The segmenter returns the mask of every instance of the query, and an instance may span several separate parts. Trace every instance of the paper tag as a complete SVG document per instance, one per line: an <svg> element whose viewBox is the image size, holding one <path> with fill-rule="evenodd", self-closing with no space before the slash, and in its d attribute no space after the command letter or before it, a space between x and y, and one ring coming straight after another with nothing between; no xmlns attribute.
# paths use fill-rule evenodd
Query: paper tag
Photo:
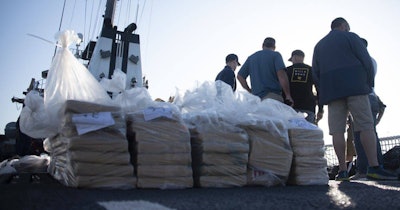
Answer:
<svg viewBox="0 0 400 210"><path fill-rule="evenodd" d="M150 107L144 110L143 111L145 121L147 121L161 117L166 117L172 119L173 119L172 114L172 110L171 108L155 107Z"/></svg>
<svg viewBox="0 0 400 210"><path fill-rule="evenodd" d="M111 114L111 112L97 112L95 113L74 114L73 113L72 120L72 121L75 125L77 129L78 134L80 135L103 128L116 124Z"/></svg>

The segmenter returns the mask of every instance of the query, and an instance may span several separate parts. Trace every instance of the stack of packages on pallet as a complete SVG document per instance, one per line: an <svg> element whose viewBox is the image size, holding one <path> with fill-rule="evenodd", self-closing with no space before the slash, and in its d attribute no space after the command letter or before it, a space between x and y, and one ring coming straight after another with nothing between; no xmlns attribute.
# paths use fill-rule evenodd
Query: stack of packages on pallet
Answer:
<svg viewBox="0 0 400 210"><path fill-rule="evenodd" d="M250 124L242 125L248 134L249 135L250 149L248 168L248 185L257 185L271 187L269 186L281 185L285 185L289 175L293 152L290 147L287 131L285 124L282 120L274 119L269 119L261 117L257 120L249 121Z"/></svg>
<svg viewBox="0 0 400 210"><path fill-rule="evenodd" d="M324 156L325 153L324 148L323 131L316 126L302 119L292 120L292 122L295 126L289 129L289 137L293 152L293 160L291 172L288 181L289 184L300 185L325 185L329 183L329 178L327 168L327 161Z"/></svg>
<svg viewBox="0 0 400 210"><path fill-rule="evenodd" d="M216 114L201 114L197 115L192 115L189 120L185 118L185 122L189 125L191 133L192 156L193 162L192 164L193 170L194 183L196 187L240 187L246 185L247 181L247 167L249 148L248 135L244 130L227 122Z"/></svg>
<svg viewBox="0 0 400 210"><path fill-rule="evenodd" d="M62 124L60 133L54 137L45 139L45 149L50 152L51 162L49 166L49 171L51 175L65 185L75 187L100 188L106 188L129 189L135 188L136 183L136 179L133 166L130 162L130 155L128 149L128 142L126 138L126 124L121 114L119 107L101 105L93 103L71 100L67 100L62 110ZM85 133L84 128L90 128L96 124L94 118L101 118L102 123L109 121L109 126L100 126L101 128ZM77 117L87 121L83 122L77 123Z"/></svg>
<svg viewBox="0 0 400 210"><path fill-rule="evenodd" d="M129 143L129 148L135 168L137 180L137 187L142 188L177 189L189 188L193 187L193 174L191 165L192 161L191 156L190 136L188 128L184 124L182 120L181 115L177 107L169 103L160 102L156 103L155 107L149 107L145 109L127 114L127 131Z"/></svg>

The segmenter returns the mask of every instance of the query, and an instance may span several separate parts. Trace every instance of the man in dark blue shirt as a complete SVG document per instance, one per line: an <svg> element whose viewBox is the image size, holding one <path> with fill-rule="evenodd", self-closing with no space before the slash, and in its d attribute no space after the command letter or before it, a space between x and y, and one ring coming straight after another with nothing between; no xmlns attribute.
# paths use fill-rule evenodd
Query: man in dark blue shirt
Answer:
<svg viewBox="0 0 400 210"><path fill-rule="evenodd" d="M328 114L329 134L332 135L333 144L339 163L339 172L335 179L339 181L349 181L345 159L345 149L346 147L344 135L348 113L352 114L354 122L354 132L360 131L361 141L368 159L369 167L368 166L367 178L372 179L388 179L397 180L397 176L386 171L378 164L377 158L376 139L374 129L374 122L372 116L368 95L371 92L374 85L374 76L371 58L365 46L357 34L350 32L350 27L347 21L343 18L337 18L331 22L331 31L322 39L317 44L314 49L313 61L312 66L313 77L319 91L319 103L328 105Z"/></svg>
<svg viewBox="0 0 400 210"><path fill-rule="evenodd" d="M222 71L220 71L215 80L215 81L220 80L231 86L233 91L237 90L236 89L236 79L234 71L236 70L237 66L239 66L241 65L238 60L238 56L234 54L228 54L226 58L226 65Z"/></svg>

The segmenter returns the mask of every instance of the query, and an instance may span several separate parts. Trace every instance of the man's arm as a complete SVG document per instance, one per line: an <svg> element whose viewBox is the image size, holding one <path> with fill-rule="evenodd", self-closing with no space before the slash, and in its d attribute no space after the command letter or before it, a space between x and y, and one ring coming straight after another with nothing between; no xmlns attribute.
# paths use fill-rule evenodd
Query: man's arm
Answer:
<svg viewBox="0 0 400 210"><path fill-rule="evenodd" d="M288 100L286 101L291 102L291 106L295 105L294 104L293 100L291 96L289 82L286 71L283 69L277 71L277 76L282 88L284 93L286 97L284 100Z"/></svg>
<svg viewBox="0 0 400 210"><path fill-rule="evenodd" d="M383 116L386 106L380 99L378 96L376 96L379 104L379 111L377 115L376 121L376 125L378 124Z"/></svg>
<svg viewBox="0 0 400 210"><path fill-rule="evenodd" d="M319 124L318 123L323 117L324 112L323 107L323 105L318 105L318 110L315 121L315 124Z"/></svg>
<svg viewBox="0 0 400 210"><path fill-rule="evenodd" d="M312 71L311 69L313 82L315 84L317 92L318 92L320 81L320 71L318 63L318 54L317 45L314 49L312 61Z"/></svg>
<svg viewBox="0 0 400 210"><path fill-rule="evenodd" d="M353 33L352 39L353 38L354 39L351 43L354 54L355 54L366 70L367 75L368 83L370 86L370 87L374 87L374 77L375 77L374 73L374 69L371 57L365 45L361 40L361 38L357 35Z"/></svg>
<svg viewBox="0 0 400 210"><path fill-rule="evenodd" d="M324 112L323 105L324 104L320 104L319 97L319 90L315 83L314 82L314 86L316 91L316 103L318 107L318 110L315 121L315 124L319 124L318 123L323 117Z"/></svg>
<svg viewBox="0 0 400 210"><path fill-rule="evenodd" d="M238 74L237 77L238 80L243 88L246 89L250 94L251 92L251 88L249 87L247 82L245 78L242 77L242 76Z"/></svg>

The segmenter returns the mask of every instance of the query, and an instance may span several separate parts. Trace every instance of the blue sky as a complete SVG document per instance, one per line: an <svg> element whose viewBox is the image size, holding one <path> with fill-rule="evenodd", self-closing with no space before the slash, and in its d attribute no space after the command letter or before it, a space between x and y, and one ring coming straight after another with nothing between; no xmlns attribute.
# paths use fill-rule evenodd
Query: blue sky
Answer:
<svg viewBox="0 0 400 210"><path fill-rule="evenodd" d="M397 65L397 60L400 43L397 38L400 33L400 12L400 1L394 0L377 1L373 0L344 0L332 1L316 0L300 1L278 0L201 0L155 0L139 1L139 12L136 16L137 1L122 0L116 10L118 14L114 22L120 31L138 17L138 32L141 36L142 71L149 81L151 97L166 99L177 90L187 90L204 81L212 81L224 65L225 56L230 53L237 53L242 64L250 54L261 49L262 40L269 35L277 40L277 51L281 53L287 65L291 64L287 60L294 49L302 49L306 54L305 63L311 64L313 48L318 41L330 31L330 22L337 17L343 17L348 20L352 31L367 39L369 43L368 50L378 63L378 71L375 83L377 93L388 107L378 129L380 137L400 135L400 130L397 125L400 114L399 84L397 80L400 75ZM0 16L2 23L0 46L2 50L0 60L2 67L3 79L0 90L1 103L0 116L0 133L4 133L4 128L7 123L16 120L22 107L11 102L12 96L23 97L22 93L28 86L31 78L41 79L41 71L49 68L54 51L54 46L26 34L30 33L54 41L54 34L58 31L64 0L14 0L4 2L0 8ZM89 1L85 12L85 0L68 0L61 29L71 29L85 34L85 43L97 36L100 25L94 20L103 14L105 0ZM319 126L326 131L327 125L326 116ZM330 136L325 132L325 142L330 143Z"/></svg>

